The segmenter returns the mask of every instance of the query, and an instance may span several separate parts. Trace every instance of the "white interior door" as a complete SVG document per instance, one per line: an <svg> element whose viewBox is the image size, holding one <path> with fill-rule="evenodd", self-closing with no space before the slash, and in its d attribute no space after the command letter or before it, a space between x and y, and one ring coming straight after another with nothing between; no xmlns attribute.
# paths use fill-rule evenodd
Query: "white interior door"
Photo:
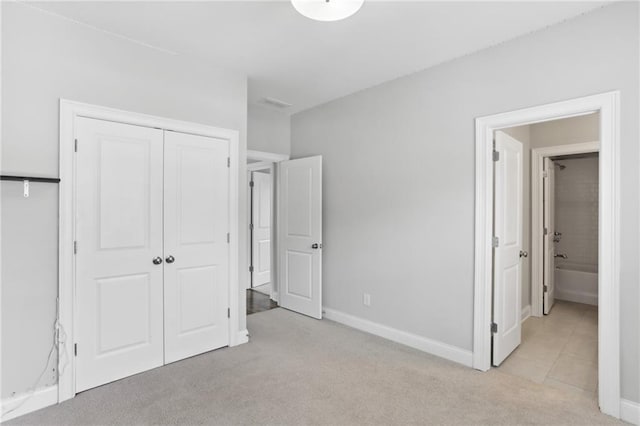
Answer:
<svg viewBox="0 0 640 426"><path fill-rule="evenodd" d="M77 346L76 371L76 392L81 391L162 365L163 361L163 267L161 263L163 234L162 217L162 164L163 138L161 130L79 117L77 123L78 150L76 156L77 177L76 266L76 330L74 334Z"/></svg>
<svg viewBox="0 0 640 426"><path fill-rule="evenodd" d="M522 269L521 264L523 224L523 146L520 142L501 131L496 132L495 148L499 156L498 161L494 162L495 179L494 212L494 231L498 246L494 250L494 284L493 295L494 323L498 326L493 335L493 365L498 366L521 343L521 307Z"/></svg>
<svg viewBox="0 0 640 426"><path fill-rule="evenodd" d="M229 170L228 166L229 146L227 141L212 138L166 131L165 135L164 212L164 238L165 278L164 304L165 310L165 363L171 362L228 345L229 341L229 285Z"/></svg>
<svg viewBox="0 0 640 426"><path fill-rule="evenodd" d="M544 182L543 189L544 211L544 226L546 230L544 237L544 269L543 278L544 290L543 294L544 300L543 302L544 314L549 314L555 300L555 244L553 241L555 230L554 214L555 210L555 168L554 163L550 158L545 158L544 163Z"/></svg>
<svg viewBox="0 0 640 426"><path fill-rule="evenodd" d="M271 278L271 215L272 209L271 205L272 195L272 177L270 173L252 172L252 179L253 184L252 197L252 273L253 287L259 286L268 283Z"/></svg>
<svg viewBox="0 0 640 426"><path fill-rule="evenodd" d="M279 304L283 307L318 319L322 319L322 282L321 278L322 256L322 156L316 156L300 159L278 162L278 201L278 247L280 267L278 272L279 280Z"/></svg>

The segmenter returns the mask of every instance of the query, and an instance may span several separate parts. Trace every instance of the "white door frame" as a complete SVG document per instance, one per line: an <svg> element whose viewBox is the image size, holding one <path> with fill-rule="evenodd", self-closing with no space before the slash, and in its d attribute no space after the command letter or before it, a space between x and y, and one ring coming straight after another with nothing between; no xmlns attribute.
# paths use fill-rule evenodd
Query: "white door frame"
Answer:
<svg viewBox="0 0 640 426"><path fill-rule="evenodd" d="M229 141L230 157L230 202L229 206L230 230L229 280L230 334L229 347L248 342L247 330L239 331L239 318L246 312L239 312L239 286L238 279L239 229L238 225L239 201L239 131L226 129L120 110L61 99L60 106L59 164L60 168L59 206L59 291L57 332L58 336L58 403L75 397L75 370L73 348L74 340L75 296L75 261L74 250L76 211L75 185L76 173L74 150L76 134L76 117L85 117L217 138Z"/></svg>
<svg viewBox="0 0 640 426"><path fill-rule="evenodd" d="M620 418L620 317L619 313L620 297L620 269L619 265L620 251L620 180L619 91L605 93L478 118L476 120L476 156L474 302L473 368L485 371L489 370L491 361L492 261L493 205L493 135L495 130L582 115L594 112L600 112L600 141L599 162L600 166L599 243L599 318L598 330L599 373L599 406L603 413Z"/></svg>
<svg viewBox="0 0 640 426"><path fill-rule="evenodd" d="M247 217L248 239L247 256L249 268L252 265L253 243L253 232L250 227L253 217L253 193L250 183L253 179L253 172L264 170L269 170L272 180L271 191L272 193L270 211L273 225L273 218L275 211L274 199L273 194L275 183L273 183L273 177L275 173L275 164L273 163L260 161L256 163L247 164L247 181L248 185L247 198L248 213ZM247 289L253 288L253 274L249 269ZM270 230L271 237L270 249L273 249L274 244L273 241L273 230ZM271 298L273 298L273 284L271 287ZM273 267L273 258L270 263ZM273 253L271 253L271 257L273 257Z"/></svg>
<svg viewBox="0 0 640 426"><path fill-rule="evenodd" d="M248 173L258 170L269 169L272 177L272 188L271 217L272 221L271 232L271 293L270 298L278 303L279 276L277 269L278 262L277 249L277 188L277 163L282 161L289 160L290 156L287 154L280 154L251 150L247 150L247 160L253 160L257 162L247 164L247 169ZM248 231L247 263L246 268L248 272L251 260L249 255L251 248L251 235ZM251 218L248 216L246 225L248 229ZM251 275L249 275L249 288L251 288ZM252 200L248 199L248 205Z"/></svg>
<svg viewBox="0 0 640 426"><path fill-rule="evenodd" d="M543 187L542 183L544 162L545 158L563 155L570 155L599 152L601 144L597 141L584 143L537 148L531 151L531 241L531 263L532 267L531 284L531 316L543 317L543 272L544 246L543 241L544 237L543 208Z"/></svg>

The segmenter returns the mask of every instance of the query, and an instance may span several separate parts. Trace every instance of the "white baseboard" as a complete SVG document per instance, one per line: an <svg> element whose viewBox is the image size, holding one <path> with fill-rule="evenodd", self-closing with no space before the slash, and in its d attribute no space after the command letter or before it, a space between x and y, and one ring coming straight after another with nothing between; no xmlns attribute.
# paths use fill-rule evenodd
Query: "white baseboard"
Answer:
<svg viewBox="0 0 640 426"><path fill-rule="evenodd" d="M634 402L629 400L621 399L620 408L620 418L624 421L636 425L640 425L640 403Z"/></svg>
<svg viewBox="0 0 640 426"><path fill-rule="evenodd" d="M279 298L278 293L277 291L272 291L271 296L271 300L276 301L274 302L279 302Z"/></svg>
<svg viewBox="0 0 640 426"><path fill-rule="evenodd" d="M521 315L521 322L523 322L528 319L531 315L531 305L527 305L526 307L522 308Z"/></svg>
<svg viewBox="0 0 640 426"><path fill-rule="evenodd" d="M45 388L39 389L31 393L27 393L8 398L2 400L2 414L0 418L2 422L21 416L26 414L58 403L58 388L56 384Z"/></svg>
<svg viewBox="0 0 640 426"><path fill-rule="evenodd" d="M597 306L598 304L598 295L590 293L575 291L569 291L556 288L555 293L555 298L561 300Z"/></svg>
<svg viewBox="0 0 640 426"><path fill-rule="evenodd" d="M472 352L437 341L396 329L380 324L344 313L328 308L323 308L324 318L337 322L362 331L405 345L469 367L472 367Z"/></svg>
<svg viewBox="0 0 640 426"><path fill-rule="evenodd" d="M238 332L236 336L235 343L232 345L229 346L237 346L248 342L249 340L249 333L247 329L243 330Z"/></svg>

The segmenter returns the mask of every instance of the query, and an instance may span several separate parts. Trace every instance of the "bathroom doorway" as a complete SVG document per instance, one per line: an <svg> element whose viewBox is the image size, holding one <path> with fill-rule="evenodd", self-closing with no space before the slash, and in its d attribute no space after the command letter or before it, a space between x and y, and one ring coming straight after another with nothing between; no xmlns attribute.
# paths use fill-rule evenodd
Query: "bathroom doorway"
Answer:
<svg viewBox="0 0 640 426"><path fill-rule="evenodd" d="M532 176L531 171L542 171L543 157L573 154L590 151L548 152L544 155L530 148L520 150L527 158L513 150L506 158L506 152L495 152L494 137L519 127L525 137L534 135L526 132L526 126L539 126L549 123L561 123L564 119L596 116L597 138L589 142L577 140L573 135L551 131L536 150L549 149L560 145L592 147L595 142L599 158L598 273L598 307L597 324L598 354L597 401L602 412L616 417L620 416L621 403L620 392L620 276L619 259L621 254L619 218L620 192L620 174L619 91L614 91L476 118L476 186L475 231L473 368L488 371L494 363L495 343L513 329L517 330L511 351L507 351L502 361L521 344L522 320L530 317L549 318L554 314L543 316L543 283L538 270L532 266L543 261L542 242L538 232L529 232L530 246L524 244L525 231L510 255L514 257L515 272L509 278L511 283L523 284L506 287L494 279L502 271L504 279L507 271L496 268L494 256L497 252L495 231L501 226L513 235L520 228L514 224L523 222L519 215L531 214L531 229L542 229L542 215L530 208L534 198L541 197L541 183L531 179L530 183L516 184L517 180L505 179L499 182L497 165L504 159L509 159L510 165L501 170L505 176L512 174L514 167L525 179ZM519 192L530 189L531 197L521 197L523 209L497 208L495 200L501 190L507 190L513 195L520 196ZM495 303L497 294L510 298L514 303L499 305ZM522 291L525 284L519 277L529 277L531 291ZM528 253L527 246L531 249L530 255L517 262L518 250ZM509 226L498 222L498 210L508 219ZM502 289L502 293L495 292L496 288ZM509 306L509 311L499 308Z"/></svg>
<svg viewBox="0 0 640 426"><path fill-rule="evenodd" d="M516 349L493 362L500 372L525 378L541 384L572 391L596 399L598 380L598 273L599 158L599 113L585 115L501 130L505 135L496 135L497 144L502 140L522 147L522 231L519 265L521 276L521 339ZM496 184L500 184L500 177L496 175Z"/></svg>

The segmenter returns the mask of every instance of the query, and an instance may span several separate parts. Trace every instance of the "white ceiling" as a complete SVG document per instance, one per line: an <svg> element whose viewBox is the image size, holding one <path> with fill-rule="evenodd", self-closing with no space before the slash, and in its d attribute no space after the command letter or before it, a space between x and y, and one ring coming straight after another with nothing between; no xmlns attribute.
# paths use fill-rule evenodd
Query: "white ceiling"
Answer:
<svg viewBox="0 0 640 426"><path fill-rule="evenodd" d="M176 54L199 59L220 67L241 71L249 76L249 102L258 104L263 97L272 97L293 104L286 112L293 113L422 69L456 58L571 18L609 3L605 1L482 2L384 1L368 0L355 16L340 22L316 22L299 15L287 1L131 2L58 2L33 3L38 7Z"/></svg>

